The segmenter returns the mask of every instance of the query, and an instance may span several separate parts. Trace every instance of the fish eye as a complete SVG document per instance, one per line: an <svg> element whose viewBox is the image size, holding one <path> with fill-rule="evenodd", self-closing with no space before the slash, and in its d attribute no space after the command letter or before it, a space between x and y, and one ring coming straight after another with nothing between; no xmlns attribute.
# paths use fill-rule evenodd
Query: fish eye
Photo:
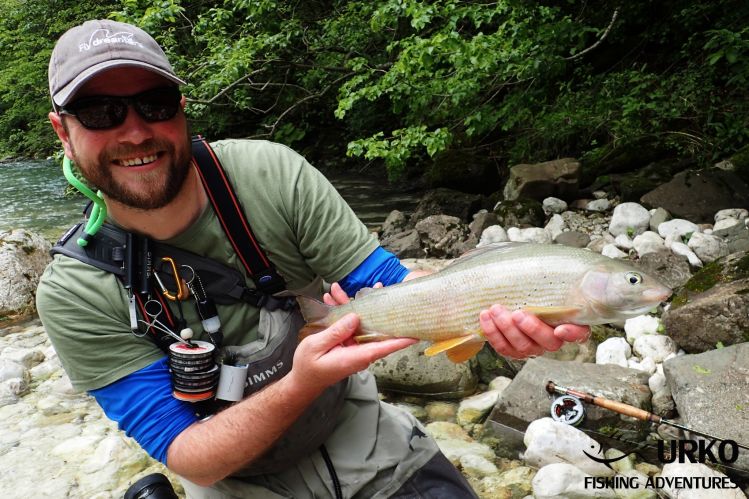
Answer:
<svg viewBox="0 0 749 499"><path fill-rule="evenodd" d="M631 284L636 285L642 282L642 277L639 273L633 272L628 272L625 276L626 280Z"/></svg>

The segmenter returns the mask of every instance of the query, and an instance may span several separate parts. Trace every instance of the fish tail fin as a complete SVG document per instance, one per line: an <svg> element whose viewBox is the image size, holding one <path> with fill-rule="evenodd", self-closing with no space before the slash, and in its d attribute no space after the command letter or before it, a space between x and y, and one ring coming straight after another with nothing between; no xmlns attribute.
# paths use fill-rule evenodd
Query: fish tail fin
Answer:
<svg viewBox="0 0 749 499"><path fill-rule="evenodd" d="M299 339L301 340L312 334L318 333L328 327L327 319L331 311L334 307L314 299L303 296L295 296L300 307L300 310L306 323L299 332Z"/></svg>
<svg viewBox="0 0 749 499"><path fill-rule="evenodd" d="M323 321L334 307L312 298L304 296L295 296L298 303L305 322L312 323Z"/></svg>
<svg viewBox="0 0 749 499"><path fill-rule="evenodd" d="M425 355L430 356L438 355L438 353L445 352L450 360L455 363L460 363L474 356L482 347L484 343L484 339L478 340L475 334L471 334L460 337L452 338L434 343L424 351Z"/></svg>

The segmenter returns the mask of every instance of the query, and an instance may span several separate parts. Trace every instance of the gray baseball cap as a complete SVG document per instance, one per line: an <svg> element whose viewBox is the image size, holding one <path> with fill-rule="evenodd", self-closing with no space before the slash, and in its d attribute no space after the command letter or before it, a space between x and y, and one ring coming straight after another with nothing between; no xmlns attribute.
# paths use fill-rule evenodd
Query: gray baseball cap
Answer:
<svg viewBox="0 0 749 499"><path fill-rule="evenodd" d="M84 83L101 72L118 67L140 67L156 73L177 84L185 84L183 80L178 78L160 46L151 36L141 29L132 25L109 20L91 20L73 28L64 33L57 42L51 55L48 74L51 97L55 106L63 106L68 103Z"/></svg>

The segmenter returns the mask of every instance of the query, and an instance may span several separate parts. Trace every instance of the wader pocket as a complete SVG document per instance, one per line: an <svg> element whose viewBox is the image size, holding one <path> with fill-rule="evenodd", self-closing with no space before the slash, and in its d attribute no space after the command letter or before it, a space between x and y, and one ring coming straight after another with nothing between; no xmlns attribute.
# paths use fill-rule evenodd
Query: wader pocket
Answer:
<svg viewBox="0 0 749 499"><path fill-rule="evenodd" d="M247 378L244 392L245 398L281 378L290 371L295 350L298 343L298 332L305 322L297 308L290 311L280 309L272 311L261 309L257 340L243 346L228 346L223 349L223 357L232 359L234 365L248 365ZM338 415L343 405L347 379L328 388L318 397L269 450L249 467L234 474L234 476L249 476L278 472L289 467L301 458L317 450L334 429ZM265 414L264 417L272 418L283 417L279 414Z"/></svg>

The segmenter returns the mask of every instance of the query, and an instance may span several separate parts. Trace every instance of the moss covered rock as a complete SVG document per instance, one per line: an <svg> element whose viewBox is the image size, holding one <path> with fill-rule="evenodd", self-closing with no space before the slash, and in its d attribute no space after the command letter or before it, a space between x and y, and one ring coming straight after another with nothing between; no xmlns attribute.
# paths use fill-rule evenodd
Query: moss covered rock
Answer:
<svg viewBox="0 0 749 499"><path fill-rule="evenodd" d="M663 315L664 325L668 334L687 352L696 353L714 349L718 343L729 345L749 341L749 275L749 252L732 254L708 264L688 281L672 300L671 308Z"/></svg>

